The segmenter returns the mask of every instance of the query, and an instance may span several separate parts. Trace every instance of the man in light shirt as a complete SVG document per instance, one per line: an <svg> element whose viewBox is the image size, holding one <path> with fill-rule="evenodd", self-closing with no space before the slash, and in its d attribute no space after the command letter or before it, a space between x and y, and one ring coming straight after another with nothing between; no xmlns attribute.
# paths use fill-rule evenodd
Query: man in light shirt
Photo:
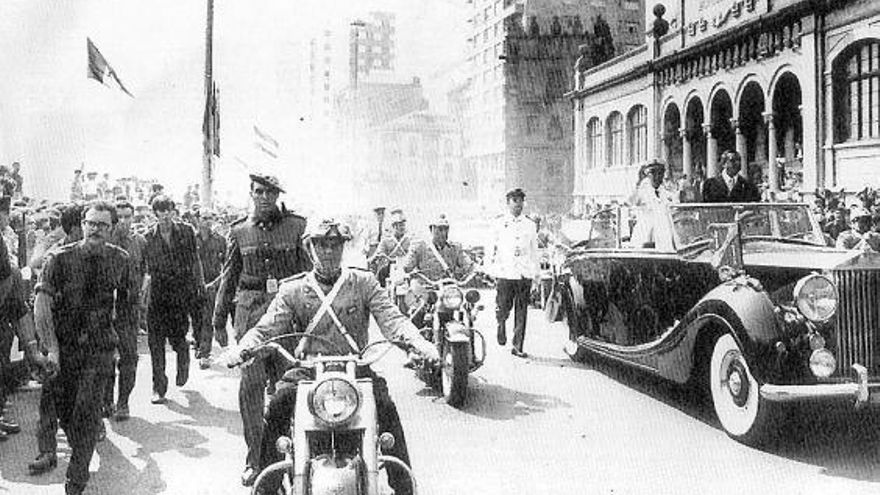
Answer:
<svg viewBox="0 0 880 495"><path fill-rule="evenodd" d="M537 227L533 221L522 214L525 195L522 189L516 188L505 194L509 212L498 219L492 247L490 251L490 261L497 284L496 304L497 338L499 345L505 345L507 340L506 329L506 322L512 307L514 310L514 333L511 353L518 357L526 357L523 347L526 325L527 310L531 286L538 273Z"/></svg>

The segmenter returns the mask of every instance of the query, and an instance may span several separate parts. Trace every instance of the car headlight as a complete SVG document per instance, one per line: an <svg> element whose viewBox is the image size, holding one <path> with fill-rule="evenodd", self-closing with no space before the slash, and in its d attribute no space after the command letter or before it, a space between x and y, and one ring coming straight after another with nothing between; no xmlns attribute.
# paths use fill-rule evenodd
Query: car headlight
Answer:
<svg viewBox="0 0 880 495"><path fill-rule="evenodd" d="M320 420L332 426L339 425L346 422L354 416L360 405L360 396L356 386L346 380L338 378L329 378L317 384L310 393L309 402L311 412Z"/></svg>
<svg viewBox="0 0 880 495"><path fill-rule="evenodd" d="M837 292L834 283L826 276L814 274L803 278L796 285L793 293L796 306L803 315L808 319L815 322L825 322L835 314L838 304Z"/></svg>
<svg viewBox="0 0 880 495"><path fill-rule="evenodd" d="M809 365L812 372L817 378L826 378L832 375L836 369L837 364L834 355L828 350L823 348L823 349L814 350L810 357Z"/></svg>
<svg viewBox="0 0 880 495"><path fill-rule="evenodd" d="M463 299L462 292L458 288L454 287L449 287L443 291L441 298L443 306L448 309L457 309L461 306Z"/></svg>

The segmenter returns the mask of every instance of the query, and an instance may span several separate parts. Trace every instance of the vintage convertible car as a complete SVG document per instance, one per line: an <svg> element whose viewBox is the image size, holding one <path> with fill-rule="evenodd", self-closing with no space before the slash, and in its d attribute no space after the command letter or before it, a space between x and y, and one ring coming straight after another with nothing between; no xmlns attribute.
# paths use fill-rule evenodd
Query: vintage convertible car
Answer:
<svg viewBox="0 0 880 495"><path fill-rule="evenodd" d="M671 204L638 218L634 226L615 208L594 214L587 235L569 250L554 286L560 299L558 318L566 320L571 333L566 351L576 361L599 355L680 383L707 385L720 423L730 436L747 444L765 439L787 402L812 400L847 401L858 407L880 401L880 253L830 249L806 204L753 203L749 204Z"/></svg>

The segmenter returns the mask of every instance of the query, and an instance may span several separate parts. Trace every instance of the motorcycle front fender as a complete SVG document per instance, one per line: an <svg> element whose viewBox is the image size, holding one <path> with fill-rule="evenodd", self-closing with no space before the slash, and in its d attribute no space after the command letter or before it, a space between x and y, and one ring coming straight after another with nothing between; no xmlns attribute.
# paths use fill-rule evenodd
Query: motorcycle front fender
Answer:
<svg viewBox="0 0 880 495"><path fill-rule="evenodd" d="M446 326L446 338L447 342L454 343L462 342L469 343L471 339L471 330L465 325L456 321L449 321Z"/></svg>

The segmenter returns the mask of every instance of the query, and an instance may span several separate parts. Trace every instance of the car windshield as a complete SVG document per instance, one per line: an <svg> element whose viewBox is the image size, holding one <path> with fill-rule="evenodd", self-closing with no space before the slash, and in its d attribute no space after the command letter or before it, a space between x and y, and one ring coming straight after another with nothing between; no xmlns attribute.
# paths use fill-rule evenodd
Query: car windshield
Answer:
<svg viewBox="0 0 880 495"><path fill-rule="evenodd" d="M807 204L788 204L755 203L753 204L725 204L721 205L699 204L679 204L670 206L671 217L677 246L683 248L712 238L710 224L733 223L738 216L742 230L742 238L766 238L799 240L824 246L824 237L811 217Z"/></svg>

